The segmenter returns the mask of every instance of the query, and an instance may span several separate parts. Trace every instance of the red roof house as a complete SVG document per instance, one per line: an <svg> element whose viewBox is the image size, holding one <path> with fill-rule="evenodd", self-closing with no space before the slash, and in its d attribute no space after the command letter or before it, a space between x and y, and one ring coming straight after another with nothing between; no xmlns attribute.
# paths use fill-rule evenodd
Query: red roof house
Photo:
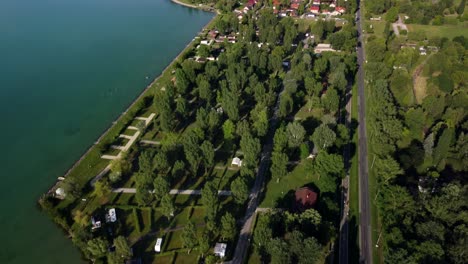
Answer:
<svg viewBox="0 0 468 264"><path fill-rule="evenodd" d="M343 7L338 6L334 9L340 13L343 13L347 10Z"/></svg>
<svg viewBox="0 0 468 264"><path fill-rule="evenodd" d="M317 201L318 195L318 194L308 187L304 187L297 189L295 193L295 206L297 210L302 211L309 209L314 207Z"/></svg>
<svg viewBox="0 0 468 264"><path fill-rule="evenodd" d="M290 6L291 9L293 9L297 10L299 7L299 3L292 3Z"/></svg>
<svg viewBox="0 0 468 264"><path fill-rule="evenodd" d="M310 8L310 10L312 13L319 14L320 8L320 6L314 5L313 4Z"/></svg>

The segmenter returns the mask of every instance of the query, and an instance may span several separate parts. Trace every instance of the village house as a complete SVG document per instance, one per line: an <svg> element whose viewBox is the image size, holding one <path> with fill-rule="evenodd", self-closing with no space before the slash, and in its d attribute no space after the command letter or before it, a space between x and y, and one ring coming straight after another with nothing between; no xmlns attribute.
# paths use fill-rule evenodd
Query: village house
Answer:
<svg viewBox="0 0 468 264"><path fill-rule="evenodd" d="M314 14L319 14L320 12L320 6L316 5L312 5L310 8L310 12Z"/></svg>
<svg viewBox="0 0 468 264"><path fill-rule="evenodd" d="M220 258L224 258L226 253L227 245L226 243L216 243L214 250L214 255L220 257Z"/></svg>
<svg viewBox="0 0 468 264"><path fill-rule="evenodd" d="M317 202L318 196L318 194L308 187L304 187L297 189L295 193L295 200L294 207L297 211L301 211L302 212L308 209L314 208Z"/></svg>
<svg viewBox="0 0 468 264"><path fill-rule="evenodd" d="M236 157L234 158L233 159L231 163L231 166L235 166L240 167L242 166L242 160L240 158Z"/></svg>
<svg viewBox="0 0 468 264"><path fill-rule="evenodd" d="M319 43L321 44L319 44L314 48L314 52L315 54L319 54L323 52L328 51L335 52L336 50L331 47L331 44Z"/></svg>

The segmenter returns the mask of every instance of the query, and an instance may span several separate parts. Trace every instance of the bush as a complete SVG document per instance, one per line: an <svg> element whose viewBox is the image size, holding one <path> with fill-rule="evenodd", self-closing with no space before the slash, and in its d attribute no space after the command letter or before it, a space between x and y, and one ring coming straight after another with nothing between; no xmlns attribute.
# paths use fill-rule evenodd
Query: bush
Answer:
<svg viewBox="0 0 468 264"><path fill-rule="evenodd" d="M443 73L438 78L438 82L440 90L444 92L449 94L453 91L454 87L453 81L452 80L447 74Z"/></svg>

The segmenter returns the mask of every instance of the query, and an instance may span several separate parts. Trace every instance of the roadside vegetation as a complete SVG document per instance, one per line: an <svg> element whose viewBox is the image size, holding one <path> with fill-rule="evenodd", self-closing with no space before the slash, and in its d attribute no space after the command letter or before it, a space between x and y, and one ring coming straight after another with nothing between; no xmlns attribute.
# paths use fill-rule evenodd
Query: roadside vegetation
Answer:
<svg viewBox="0 0 468 264"><path fill-rule="evenodd" d="M466 17L464 9L466 1L440 1L435 4L424 1L374 1L365 1L368 20L374 17L373 21L367 21L366 58L366 74L368 105L369 170L371 178L371 201L377 210L373 214L373 235L380 261L388 263L465 263L466 236L468 219L464 216L468 210L465 202L468 196L468 189L465 176L468 170L468 162L466 133L468 128L467 118L468 94L466 52L468 47L466 26L460 26L456 31L443 33L442 25L449 22L449 26L464 25ZM398 36L391 26L399 17L408 25L408 31L400 31ZM368 25L384 24L383 31ZM376 21L375 17L383 17L385 21ZM431 32L426 34L418 28Z"/></svg>

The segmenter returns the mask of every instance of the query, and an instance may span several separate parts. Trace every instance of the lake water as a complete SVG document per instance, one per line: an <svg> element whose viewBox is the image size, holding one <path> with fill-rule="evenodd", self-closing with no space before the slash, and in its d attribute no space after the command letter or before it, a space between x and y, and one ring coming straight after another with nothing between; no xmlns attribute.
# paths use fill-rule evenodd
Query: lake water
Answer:
<svg viewBox="0 0 468 264"><path fill-rule="evenodd" d="M57 226L36 208L36 199L52 185L56 178L64 173L130 103L171 61L213 16L213 14L180 6L165 0L0 0L0 7L0 182L0 263L81 263L80 254Z"/></svg>

